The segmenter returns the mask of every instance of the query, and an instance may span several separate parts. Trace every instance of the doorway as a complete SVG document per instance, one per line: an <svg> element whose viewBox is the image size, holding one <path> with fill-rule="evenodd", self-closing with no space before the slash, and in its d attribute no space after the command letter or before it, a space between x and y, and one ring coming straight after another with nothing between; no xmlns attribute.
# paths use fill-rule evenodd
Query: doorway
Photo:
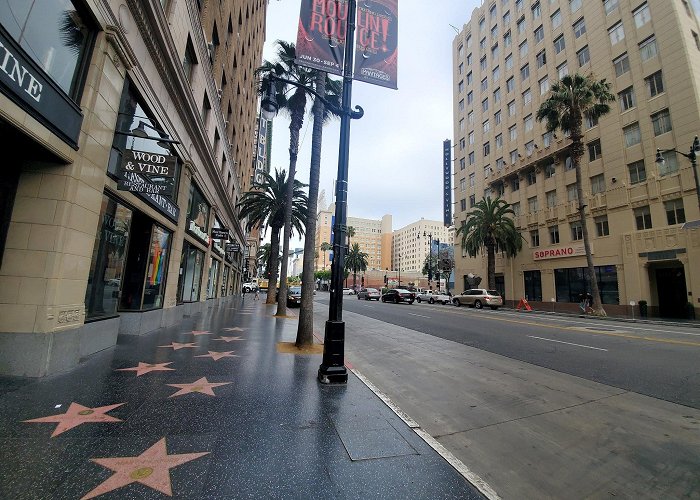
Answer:
<svg viewBox="0 0 700 500"><path fill-rule="evenodd" d="M659 268L655 270L655 274L658 298L659 302L659 316L666 318L687 318L687 306L688 298L683 265L666 268Z"/></svg>

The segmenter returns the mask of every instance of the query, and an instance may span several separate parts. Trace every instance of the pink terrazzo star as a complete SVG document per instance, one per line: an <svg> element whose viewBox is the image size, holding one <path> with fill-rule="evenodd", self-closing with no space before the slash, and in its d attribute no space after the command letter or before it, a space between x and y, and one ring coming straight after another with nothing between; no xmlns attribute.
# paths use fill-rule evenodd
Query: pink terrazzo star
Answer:
<svg viewBox="0 0 700 500"><path fill-rule="evenodd" d="M221 337L213 339L213 340L218 341L224 341L228 343L234 341L239 341L246 340L238 336L234 337L226 336L221 336Z"/></svg>
<svg viewBox="0 0 700 500"><path fill-rule="evenodd" d="M125 368L114 370L117 371L135 371L137 376L140 376L147 373L154 371L173 371L176 369L170 368L165 367L173 362L160 363L158 364L152 364L141 362L139 362L137 367Z"/></svg>
<svg viewBox="0 0 700 500"><path fill-rule="evenodd" d="M209 331L204 331L194 330L190 332L192 333L191 334L196 336L203 335L209 335L213 334Z"/></svg>
<svg viewBox="0 0 700 500"><path fill-rule="evenodd" d="M177 350L185 348L197 348L196 344L192 343L185 343L171 342L171 345L162 345L157 347L170 348L174 349L172 350Z"/></svg>
<svg viewBox="0 0 700 500"><path fill-rule="evenodd" d="M168 397L174 397L184 395L190 393L197 392L211 396L215 396L213 388L229 384L232 382L218 383L209 383L205 376L192 383L188 384L165 384L172 387L180 388L180 390Z"/></svg>
<svg viewBox="0 0 700 500"><path fill-rule="evenodd" d="M246 330L246 328L236 327L228 327L230 328L225 328L222 330L227 331L238 331L242 332Z"/></svg>
<svg viewBox="0 0 700 500"><path fill-rule="evenodd" d="M209 357L213 359L215 361L217 361L222 358L229 357L238 357L237 355L233 354L235 351L218 352L214 351L208 351L209 354L205 355L199 355L194 357Z"/></svg>
<svg viewBox="0 0 700 500"><path fill-rule="evenodd" d="M81 500L90 499L124 486L137 482L156 490L169 496L173 496L171 481L169 473L170 469L201 457L210 453L206 452L168 455L166 447L166 439L163 438L146 450L141 455L134 457L94 458L91 461L116 472L112 476L84 496Z"/></svg>
<svg viewBox="0 0 700 500"><path fill-rule="evenodd" d="M94 408L86 407L72 401L66 413L22 421L28 423L35 423L54 422L58 424L50 437L54 437L59 435L66 431L85 423L123 422L122 420L105 414L106 413L124 404L122 403Z"/></svg>

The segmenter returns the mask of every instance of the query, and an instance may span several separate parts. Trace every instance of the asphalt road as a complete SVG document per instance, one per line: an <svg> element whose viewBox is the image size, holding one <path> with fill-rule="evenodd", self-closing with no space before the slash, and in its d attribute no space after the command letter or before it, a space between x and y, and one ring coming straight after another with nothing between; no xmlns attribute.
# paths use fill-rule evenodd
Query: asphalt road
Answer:
<svg viewBox="0 0 700 500"><path fill-rule="evenodd" d="M537 314L520 313L510 310L479 310L463 307L422 304L388 304L358 300L353 295L343 300L343 309L386 322L564 373L660 399L700 409L700 329L689 326L661 325ZM316 297L317 301L328 304L329 295L321 294Z"/></svg>

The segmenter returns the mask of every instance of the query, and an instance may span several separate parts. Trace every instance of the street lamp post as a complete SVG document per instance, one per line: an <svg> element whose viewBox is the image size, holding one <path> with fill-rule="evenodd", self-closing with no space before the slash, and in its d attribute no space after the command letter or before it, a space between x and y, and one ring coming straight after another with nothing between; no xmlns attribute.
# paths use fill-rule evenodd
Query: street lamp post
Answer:
<svg viewBox="0 0 700 500"><path fill-rule="evenodd" d="M400 274L401 270L401 254L399 251L398 256L398 288L401 288L401 278Z"/></svg>
<svg viewBox="0 0 700 500"><path fill-rule="evenodd" d="M682 155L690 160L693 172L696 189L696 194L698 198L698 204L700 209L700 183L698 178L697 165L697 157L700 152L700 140L696 134L688 154L672 149L663 150L657 149L656 158L655 162L660 165L666 162L662 154L669 152L674 152Z"/></svg>
<svg viewBox="0 0 700 500"><path fill-rule="evenodd" d="M432 233L427 233L424 230L423 237L428 237L429 239L429 252L428 271L429 287L432 291L432 247L433 237Z"/></svg>

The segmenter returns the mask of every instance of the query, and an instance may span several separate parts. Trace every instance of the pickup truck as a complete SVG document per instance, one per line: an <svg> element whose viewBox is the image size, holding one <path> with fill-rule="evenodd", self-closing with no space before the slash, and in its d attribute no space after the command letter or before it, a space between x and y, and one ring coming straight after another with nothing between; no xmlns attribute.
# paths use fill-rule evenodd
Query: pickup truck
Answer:
<svg viewBox="0 0 700 500"><path fill-rule="evenodd" d="M437 291L432 291L424 291L416 295L416 300L419 304L423 301L432 304L436 302L444 304L450 304L452 299L449 295L441 293Z"/></svg>

